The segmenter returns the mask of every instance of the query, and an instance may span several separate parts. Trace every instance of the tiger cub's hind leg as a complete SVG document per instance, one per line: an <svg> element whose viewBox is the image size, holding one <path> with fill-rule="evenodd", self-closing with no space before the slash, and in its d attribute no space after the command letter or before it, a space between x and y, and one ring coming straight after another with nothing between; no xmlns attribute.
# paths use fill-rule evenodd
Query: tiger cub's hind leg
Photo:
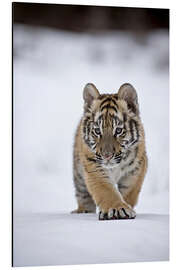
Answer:
<svg viewBox="0 0 180 270"><path fill-rule="evenodd" d="M70 213L95 213L96 211L96 206L91 196L88 191L86 186L84 182L81 180L84 180L80 177L78 178L76 177L74 178L75 190L78 206L78 208Z"/></svg>

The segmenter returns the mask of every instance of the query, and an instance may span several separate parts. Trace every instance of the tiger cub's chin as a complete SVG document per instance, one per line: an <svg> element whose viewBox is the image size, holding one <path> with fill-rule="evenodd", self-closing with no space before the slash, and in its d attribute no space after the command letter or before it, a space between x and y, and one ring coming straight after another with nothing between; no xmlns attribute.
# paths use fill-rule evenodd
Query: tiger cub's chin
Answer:
<svg viewBox="0 0 180 270"><path fill-rule="evenodd" d="M118 167L120 165L118 164L102 164L102 167L105 169L110 170Z"/></svg>
<svg viewBox="0 0 180 270"><path fill-rule="evenodd" d="M145 139L143 126L140 117L138 100L136 91L132 85L127 83L122 85L116 94L100 94L95 85L88 83L85 87L83 92L84 104L84 114L78 126L75 137L73 165L75 192L79 209L73 211L77 213L89 213L96 212L96 205L100 208L99 219L122 219L135 218L135 213L133 208L137 202L138 197L147 169L147 159L145 147Z"/></svg>

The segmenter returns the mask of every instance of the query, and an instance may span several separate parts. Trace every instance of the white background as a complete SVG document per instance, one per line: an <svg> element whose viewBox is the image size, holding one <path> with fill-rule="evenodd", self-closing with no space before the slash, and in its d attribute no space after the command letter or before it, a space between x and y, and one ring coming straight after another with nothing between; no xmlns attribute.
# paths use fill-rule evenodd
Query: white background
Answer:
<svg viewBox="0 0 180 270"><path fill-rule="evenodd" d="M9 157L5 154L4 153L7 153L7 147L5 151L6 152L3 152L3 159L1 163L2 164L4 164L4 160L6 159L8 163L8 159ZM3 105L3 107L7 113L7 107L8 109L10 114L9 106L8 108L8 102L7 105L4 101L4 96L0 99L3 100L4 107ZM171 178L173 174L173 186L174 186L176 175L177 170L175 171L174 169L174 175L172 170ZM7 142L7 146L10 141L10 133L8 130L8 133L6 133L5 137L9 139ZM3 95L7 94L7 100L9 103L10 97L10 91L6 93L3 91ZM9 55L4 63L4 65L8 62L8 58L9 60L8 67L10 68L10 57ZM7 173L4 173L3 178L2 176L3 181L8 179L8 177ZM10 123L7 122L8 118L6 118L5 126L10 128ZM173 103L173 110L175 110L179 107L177 105ZM6 205L8 205L8 202L7 197L8 199L10 198L6 195ZM1 149L3 149L4 143L4 139L2 140L1 138L1 142L3 142ZM177 89L178 91L177 87L174 87L177 85L174 84L172 89L173 89ZM5 247L7 242L5 240L5 242L3 250ZM154 7L156 6L152 4L152 2L151 1L151 6ZM3 87L4 89L6 85L8 85L4 83ZM5 113L1 113L1 116L7 114ZM177 146L177 139L176 141L174 137L173 139L175 141ZM8 227L8 234L10 230L10 227ZM5 229L6 228L2 228L4 234ZM10 32L8 35L8 38L10 38ZM176 185L175 190L177 190L177 182ZM8 75L10 75L10 70L9 68L9 71ZM176 44L178 42L177 38L176 40ZM3 183L3 187L5 185L4 181ZM5 209L6 211L8 210L4 207L4 211ZM177 229L176 231L174 230L175 233L177 233ZM159 7L162 7L162 5L159 5ZM7 46L7 42L5 46L6 48ZM172 84L174 80L172 78ZM8 169L4 166L2 166L6 169ZM173 214L173 208L171 213ZM3 38L5 35L6 34L3 34ZM5 204L5 203L3 203L3 207ZM148 4L147 7L150 7ZM116 267L114 264L113 267ZM145 6L144 4L143 2L143 6ZM175 48L175 44L174 42L174 46ZM176 54L176 58L177 60L177 56ZM4 67L3 65L3 69L4 71ZM8 77L9 76L7 76L6 81ZM9 151L10 153L10 149L9 147ZM9 173L9 177L10 179L10 175ZM9 189L7 190L10 190L10 186ZM104 4L106 3L104 2L103 2ZM1 77L3 78L5 76ZM175 226L177 225L175 224L174 224ZM127 5L127 0L126 3ZM177 98L176 100L178 101ZM175 134L174 132L174 134L173 137ZM10 172L10 167L9 170ZM10 208L9 211L10 213ZM168 7L167 5L166 7ZM2 16L1 18L3 18ZM9 53L8 51L7 53ZM1 73L3 74L3 72ZM173 94L173 90L172 91ZM9 101L8 99L9 97ZM92 4L92 1L91 2ZM122 1L121 2L122 4ZM156 3L157 5L157 2ZM7 41L8 43L8 40ZM10 88L10 85L9 86ZM177 150L176 151L177 153ZM7 225L6 226L7 228Z"/></svg>

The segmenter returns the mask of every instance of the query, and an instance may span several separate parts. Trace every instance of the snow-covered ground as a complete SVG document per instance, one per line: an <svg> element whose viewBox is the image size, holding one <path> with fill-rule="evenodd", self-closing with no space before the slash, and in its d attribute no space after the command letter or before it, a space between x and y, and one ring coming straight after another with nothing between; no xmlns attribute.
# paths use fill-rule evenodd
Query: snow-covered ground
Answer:
<svg viewBox="0 0 180 270"><path fill-rule="evenodd" d="M168 197L169 175L169 85L168 62L168 33L164 31L153 32L140 40L134 36L123 32L112 32L99 35L94 34L78 34L41 28L16 25L14 29L14 193L14 265L20 266L29 265L40 265L142 261L168 260L168 243L169 231L168 220L169 202ZM101 92L116 92L122 83L129 82L133 84L138 92L141 114L145 129L149 162L149 167L136 210L138 214L136 220L99 222L96 215L70 215L69 212L76 207L72 177L72 149L74 132L83 110L82 89L87 82L93 82Z"/></svg>
<svg viewBox="0 0 180 270"><path fill-rule="evenodd" d="M168 236L168 215L152 214L139 214L135 220L128 220L98 221L96 214L81 214L77 215L67 214L60 214L52 212L43 213L29 214L16 217L14 252L14 262L15 266L26 266L70 264L114 263L127 262L161 261L168 260L169 255L168 252L169 241Z"/></svg>

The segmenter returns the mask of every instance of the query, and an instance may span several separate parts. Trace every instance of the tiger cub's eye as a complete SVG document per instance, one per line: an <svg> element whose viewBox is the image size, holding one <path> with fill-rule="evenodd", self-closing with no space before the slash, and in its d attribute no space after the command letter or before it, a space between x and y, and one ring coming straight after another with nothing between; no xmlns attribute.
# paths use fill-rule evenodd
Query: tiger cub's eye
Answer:
<svg viewBox="0 0 180 270"><path fill-rule="evenodd" d="M96 128L94 129L96 134L99 135L101 134L100 128Z"/></svg>
<svg viewBox="0 0 180 270"><path fill-rule="evenodd" d="M118 135L122 133L122 128L118 127L117 126L115 133Z"/></svg>

